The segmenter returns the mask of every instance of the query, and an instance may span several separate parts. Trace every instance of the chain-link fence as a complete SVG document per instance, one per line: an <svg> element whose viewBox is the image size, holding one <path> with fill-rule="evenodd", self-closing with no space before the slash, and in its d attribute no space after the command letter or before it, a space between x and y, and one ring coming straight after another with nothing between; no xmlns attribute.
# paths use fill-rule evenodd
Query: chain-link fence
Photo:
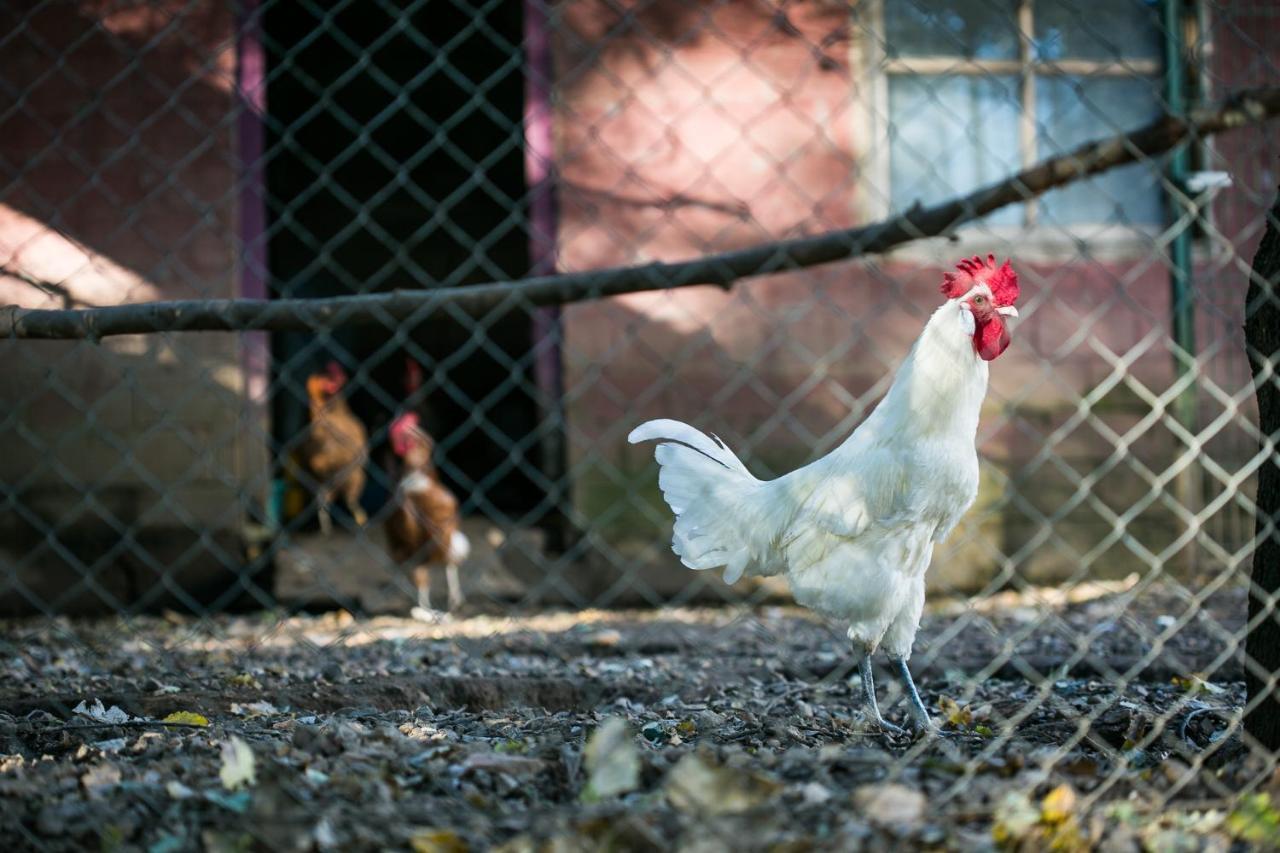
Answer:
<svg viewBox="0 0 1280 853"><path fill-rule="evenodd" d="M1278 756L1244 715L1265 716L1277 675L1247 636L1272 637L1280 568L1250 571L1257 549L1277 536L1255 504L1258 475L1279 461L1255 399L1274 390L1274 353L1245 349L1246 291L1277 183L1275 125L1251 123L1164 149L1120 145L1138 162L1047 190L1017 182L1018 202L880 254L829 265L780 264L729 289L685 287L534 304L516 284L484 310L449 300L359 318L340 301L309 330L137 334L85 340L0 342L0 647L0 781L4 834L15 848L193 849L843 849L886 846L1153 849L1264 847L1280 838ZM443 288L682 260L853 228L957 197L1086 144L1277 81L1280 11L1270 3L1068 0L861 0L854 2L436 0L17 2L0 8L0 305L70 309L182 299L312 299ZM1008 255L1022 282L1009 349L993 361L978 431L978 497L934 553L910 668L938 731L913 738L907 685L886 669L877 726L845 628L793 603L785 574L732 582L679 565L651 446L626 443L637 424L672 417L718 435L758 478L769 480L834 452L880 402L939 304L938 286L960 258ZM814 507L799 498L770 506L793 539ZM911 418L951 430L952 408L919 401ZM851 586L836 572L817 604L830 610ZM1268 271L1248 312L1273 310ZM743 515L738 531L776 523Z"/></svg>

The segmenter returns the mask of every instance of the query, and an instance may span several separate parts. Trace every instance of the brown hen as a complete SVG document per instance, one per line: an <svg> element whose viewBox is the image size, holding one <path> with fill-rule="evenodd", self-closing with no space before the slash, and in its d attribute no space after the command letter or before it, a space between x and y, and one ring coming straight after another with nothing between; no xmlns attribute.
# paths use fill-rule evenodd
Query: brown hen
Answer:
<svg viewBox="0 0 1280 853"><path fill-rule="evenodd" d="M330 507L336 496L340 495L357 525L363 526L368 518L358 502L366 482L364 468L367 458L367 431L340 394L347 377L336 363L330 362L325 374L312 374L307 381L310 415L307 437L298 452L299 460L316 484L319 521L323 535L329 535L332 527Z"/></svg>

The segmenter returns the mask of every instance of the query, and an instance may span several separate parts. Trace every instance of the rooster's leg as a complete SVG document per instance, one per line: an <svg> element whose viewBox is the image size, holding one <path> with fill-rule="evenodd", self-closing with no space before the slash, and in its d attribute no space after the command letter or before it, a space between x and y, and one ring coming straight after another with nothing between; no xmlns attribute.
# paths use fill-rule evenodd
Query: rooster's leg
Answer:
<svg viewBox="0 0 1280 853"><path fill-rule="evenodd" d="M345 485L344 496L344 501L357 527L364 527L368 520L367 515L360 504L360 497L362 493L365 481L362 471L349 477Z"/></svg>
<svg viewBox="0 0 1280 853"><path fill-rule="evenodd" d="M427 610L431 610L430 594L429 575L428 570L424 567L419 567L414 570L418 606Z"/></svg>
<svg viewBox="0 0 1280 853"><path fill-rule="evenodd" d="M450 611L455 610L461 607L465 600L461 588L458 573L458 565L451 563L446 566L446 573L448 584L449 606Z"/></svg>
<svg viewBox="0 0 1280 853"><path fill-rule="evenodd" d="M417 606L414 611L415 617L419 611L425 614L432 613L430 598L429 572L426 566L418 566L413 571L414 581L417 593Z"/></svg>
<svg viewBox="0 0 1280 853"><path fill-rule="evenodd" d="M863 649L859 648L855 645L856 654L860 655L859 666L866 710L872 715L876 724L883 730L891 733L900 734L904 733L901 728L889 722L883 718L879 709L875 689L871 661L871 655Z"/></svg>
<svg viewBox="0 0 1280 853"><path fill-rule="evenodd" d="M330 536L332 530L332 526L328 499L322 498L318 507L318 519L320 528L322 535L326 537Z"/></svg>
<svg viewBox="0 0 1280 853"><path fill-rule="evenodd" d="M931 718L920 697L905 658L891 656L890 660L897 669L908 698L908 708L914 728L920 731L933 731L934 727Z"/></svg>

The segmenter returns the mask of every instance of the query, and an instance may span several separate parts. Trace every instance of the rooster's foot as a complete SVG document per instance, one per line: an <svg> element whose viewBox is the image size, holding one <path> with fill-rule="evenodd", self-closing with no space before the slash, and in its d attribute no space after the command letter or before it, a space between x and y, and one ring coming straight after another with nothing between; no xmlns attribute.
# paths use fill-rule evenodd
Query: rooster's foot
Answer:
<svg viewBox="0 0 1280 853"><path fill-rule="evenodd" d="M912 716L907 723L907 732L915 739L931 739L945 736L950 733L945 732L930 720L920 720Z"/></svg>
<svg viewBox="0 0 1280 853"><path fill-rule="evenodd" d="M431 624L435 624L443 621L448 618L448 614L441 611L418 606L413 608L410 612L411 617L416 620Z"/></svg>
<svg viewBox="0 0 1280 853"><path fill-rule="evenodd" d="M940 734L940 730L933 722L919 695L905 658L891 657L891 661L897 670L905 690L908 702L908 728L914 736L936 737Z"/></svg>
<svg viewBox="0 0 1280 853"><path fill-rule="evenodd" d="M880 729L883 733L899 736L905 736L909 734L909 731L880 717L872 720L872 724Z"/></svg>

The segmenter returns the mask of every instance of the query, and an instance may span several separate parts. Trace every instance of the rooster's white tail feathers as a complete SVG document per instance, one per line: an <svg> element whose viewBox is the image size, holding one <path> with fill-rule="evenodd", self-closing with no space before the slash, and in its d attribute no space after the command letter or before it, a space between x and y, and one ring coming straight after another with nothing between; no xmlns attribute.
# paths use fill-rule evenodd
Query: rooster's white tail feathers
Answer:
<svg viewBox="0 0 1280 853"><path fill-rule="evenodd" d="M659 439L654 455L660 466L659 485L665 500L676 517L673 533L673 550L687 567L698 571L725 566L724 580L729 583L737 582L752 562L765 553L770 535L764 528L761 488L766 484L752 476L738 457L721 441L679 421L660 419L647 422L634 429L627 438L632 443ZM770 573L757 570L753 574Z"/></svg>

